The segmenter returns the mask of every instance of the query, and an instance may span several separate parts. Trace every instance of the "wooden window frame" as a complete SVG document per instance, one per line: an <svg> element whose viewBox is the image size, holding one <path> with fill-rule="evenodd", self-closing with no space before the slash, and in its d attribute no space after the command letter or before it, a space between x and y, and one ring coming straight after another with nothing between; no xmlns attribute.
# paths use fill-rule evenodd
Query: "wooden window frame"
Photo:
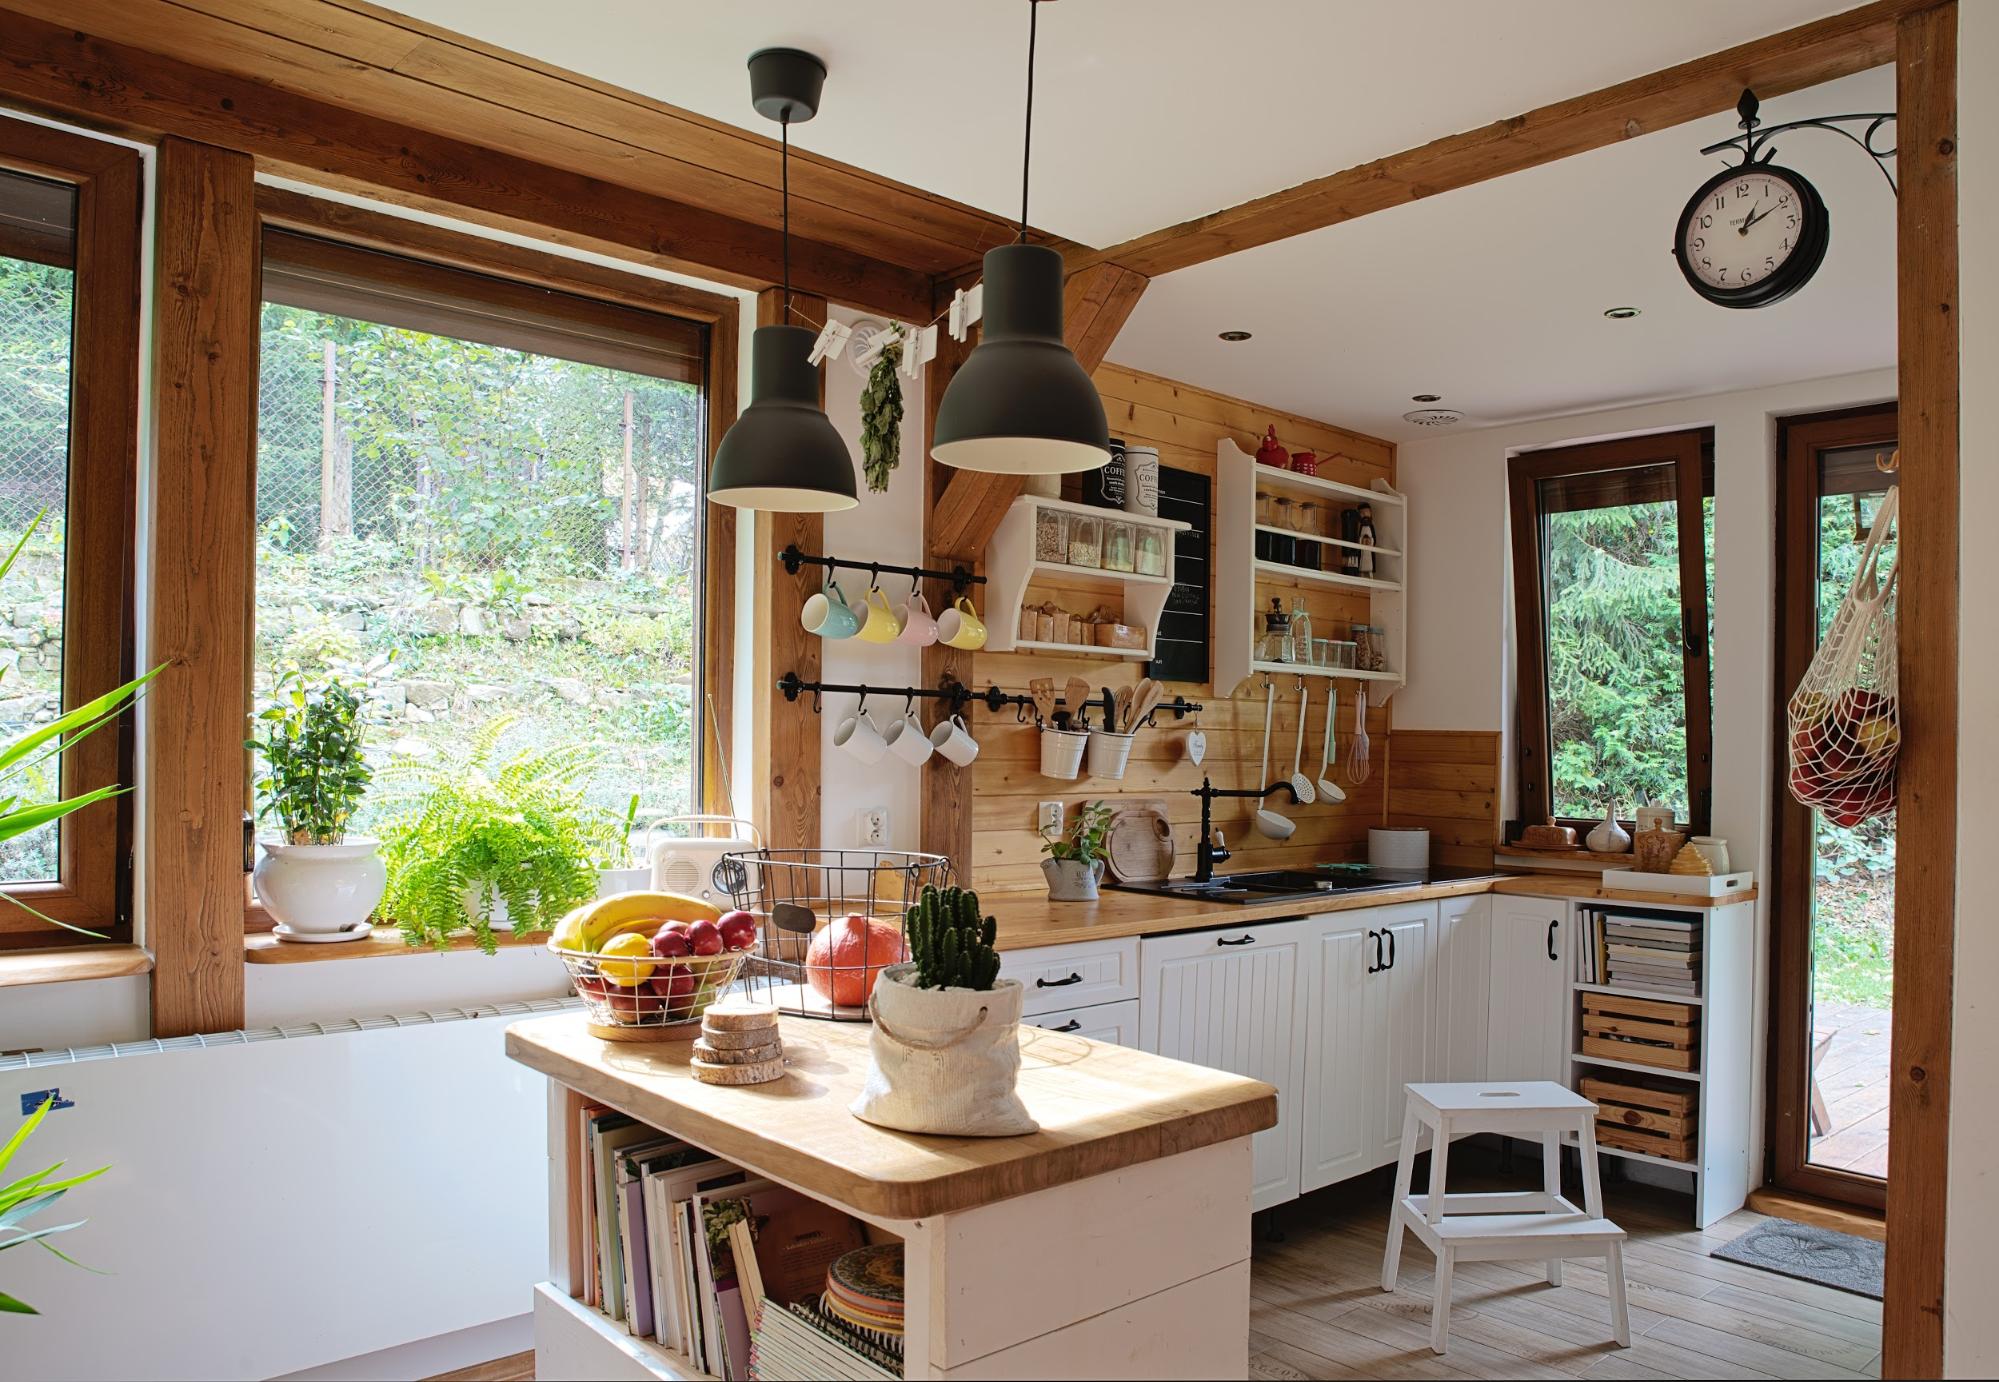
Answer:
<svg viewBox="0 0 1999 1382"><path fill-rule="evenodd" d="M387 264L409 285L420 285L427 275L451 274L454 288L467 286L462 274L476 275L491 282L494 306L511 310L555 294L570 300L597 324L629 324L636 313L691 322L704 329L705 345L697 386L702 390L703 458L708 462L737 412L740 302L735 298L586 261L260 184L256 204L263 231L310 237L325 245L331 263L343 252L366 251L391 258ZM727 811L731 795L718 745L731 742L737 628L734 616L737 527L734 510L704 502L699 505L703 559L696 586L695 684L704 699L694 716L700 740L695 755L696 789L702 811ZM274 924L249 891L246 877L245 931L266 932ZM254 667L247 661L243 673L246 695ZM254 593L245 617L254 622Z"/></svg>
<svg viewBox="0 0 1999 1382"><path fill-rule="evenodd" d="M1677 490L1684 694L1686 705L1688 805L1693 831L1704 834L1710 821L1712 784L1712 700L1702 501L1713 494L1712 434L1703 428L1532 451L1509 457L1508 474L1516 632L1519 817L1508 837L1517 837L1520 824L1552 821L1552 752L1547 683L1546 575L1546 517L1539 507L1538 486L1544 480L1664 465L1674 466ZM1591 820L1564 818L1556 822L1587 829Z"/></svg>
<svg viewBox="0 0 1999 1382"><path fill-rule="evenodd" d="M62 685L64 710L105 693L133 676L133 513L136 505L142 156L130 147L0 115L0 169L47 178L75 188L76 210L66 531ZM4 892L56 920L97 933L105 944L131 940L132 800L128 794L74 813L59 824L57 879L9 886ZM128 713L63 754L59 787L65 796L134 780L134 726ZM82 938L16 906L0 905L0 950L76 945Z"/></svg>

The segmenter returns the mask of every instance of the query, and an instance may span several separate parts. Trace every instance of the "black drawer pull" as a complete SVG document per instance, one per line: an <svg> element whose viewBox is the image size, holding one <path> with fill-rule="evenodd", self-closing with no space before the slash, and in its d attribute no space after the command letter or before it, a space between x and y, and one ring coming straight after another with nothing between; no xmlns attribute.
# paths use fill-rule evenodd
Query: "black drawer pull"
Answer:
<svg viewBox="0 0 1999 1382"><path fill-rule="evenodd" d="M1556 936L1559 925L1559 919L1551 919L1548 926L1547 939L1547 959L1552 962L1558 962L1559 958L1556 952L1555 945Z"/></svg>
<svg viewBox="0 0 1999 1382"><path fill-rule="evenodd" d="M1043 1028L1055 1032L1072 1032L1080 1029L1082 1025L1078 1019L1073 1018L1058 1026Z"/></svg>
<svg viewBox="0 0 1999 1382"><path fill-rule="evenodd" d="M1382 963L1382 956L1381 933L1370 929L1367 933L1367 938L1374 943L1374 961L1366 967L1365 974L1370 975L1375 974L1385 967Z"/></svg>
<svg viewBox="0 0 1999 1382"><path fill-rule="evenodd" d="M1057 980L1037 979L1035 984L1038 988L1070 986L1082 982L1082 976L1076 971L1066 978Z"/></svg>
<svg viewBox="0 0 1999 1382"><path fill-rule="evenodd" d="M1237 946L1251 944L1255 938L1250 934L1246 934L1238 938L1232 939L1217 937L1216 945L1227 946Z"/></svg>
<svg viewBox="0 0 1999 1382"><path fill-rule="evenodd" d="M1388 945L1388 954L1386 964L1383 968L1392 969L1396 964L1396 934L1391 930L1384 929L1381 934L1386 938Z"/></svg>

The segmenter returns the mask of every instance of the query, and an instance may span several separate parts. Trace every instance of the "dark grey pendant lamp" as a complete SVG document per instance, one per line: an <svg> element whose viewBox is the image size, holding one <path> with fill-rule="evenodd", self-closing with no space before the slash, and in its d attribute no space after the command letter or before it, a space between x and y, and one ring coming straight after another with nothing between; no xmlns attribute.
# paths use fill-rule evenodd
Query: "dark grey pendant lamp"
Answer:
<svg viewBox="0 0 1999 1382"><path fill-rule="evenodd" d="M708 499L739 508L798 513L843 510L858 504L855 470L848 447L819 405L819 368L808 360L817 332L790 323L788 180L788 129L791 122L809 120L816 114L827 68L814 55L793 49L765 49L751 55L748 63L754 109L782 126L784 325L760 326L753 333L750 402L721 440L708 479Z"/></svg>
<svg viewBox="0 0 1999 1382"><path fill-rule="evenodd" d="M1031 0L1021 218L1017 243L989 250L984 257L982 339L952 379L938 407L931 450L936 461L961 469L1004 474L1045 474L1084 471L1103 467L1111 458L1106 415L1093 382L1063 341L1063 261L1057 250L1026 243L1028 175L1031 146L1034 55L1038 0Z"/></svg>

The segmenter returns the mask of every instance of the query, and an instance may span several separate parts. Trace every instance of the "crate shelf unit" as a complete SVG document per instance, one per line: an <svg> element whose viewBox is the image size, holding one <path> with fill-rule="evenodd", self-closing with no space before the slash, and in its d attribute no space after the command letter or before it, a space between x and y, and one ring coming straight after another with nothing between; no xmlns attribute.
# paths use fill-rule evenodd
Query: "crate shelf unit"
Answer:
<svg viewBox="0 0 1999 1382"><path fill-rule="evenodd" d="M1598 1103L1598 1155L1684 1171L1694 1179L1695 1223L1704 1228L1742 1205L1752 1187L1755 916L1749 901L1713 907L1584 902L1576 905L1570 997L1571 1087ZM1695 994L1666 992L1619 980L1589 981L1582 977L1598 920L1688 924L1699 939ZM1618 1045L1609 1032L1657 1044L1609 1054Z"/></svg>
<svg viewBox="0 0 1999 1382"><path fill-rule="evenodd" d="M1407 504L1405 497L1379 479L1367 487L1259 464L1226 436L1217 441L1213 647L1213 680L1218 693L1227 694L1249 676L1263 674L1321 676L1367 684L1370 702L1381 705L1406 683ZM1283 599L1288 610L1293 594L1332 589L1367 597L1369 625L1385 631L1385 666L1381 670L1338 669L1259 660L1256 656L1260 618L1246 617L1266 609L1272 595ZM1377 544L1370 548L1330 537L1308 535L1256 523L1258 494L1313 502L1335 510L1371 504ZM1256 557L1257 534L1272 534L1319 546L1321 565L1333 565L1345 550L1370 550L1376 559L1374 575L1351 575L1335 570L1312 570ZM1313 630L1315 637L1344 637L1344 626Z"/></svg>
<svg viewBox="0 0 1999 1382"><path fill-rule="evenodd" d="M997 528L986 553L988 651L1066 654L1109 660L1149 660L1155 652L1160 617L1174 583L1175 540L1192 526L1182 521L1140 515L1043 496L1023 495L1014 500ZM1044 510L1092 518L1107 525L1120 522L1162 534L1164 551L1163 576L1076 566L1035 558L1037 515ZM1020 613L1035 587L1067 594L1081 593L1099 602L1117 605L1124 622L1146 628L1146 647L1133 649L1019 638Z"/></svg>

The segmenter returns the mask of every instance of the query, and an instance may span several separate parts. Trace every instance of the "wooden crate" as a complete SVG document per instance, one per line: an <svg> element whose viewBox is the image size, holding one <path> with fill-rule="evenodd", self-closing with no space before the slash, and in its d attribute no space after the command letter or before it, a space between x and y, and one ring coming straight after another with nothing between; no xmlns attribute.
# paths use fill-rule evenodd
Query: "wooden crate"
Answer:
<svg viewBox="0 0 1999 1382"><path fill-rule="evenodd" d="M1698 1066L1699 1008L1691 1004L1605 993L1585 992L1583 996L1583 1055L1691 1072Z"/></svg>
<svg viewBox="0 0 1999 1382"><path fill-rule="evenodd" d="M1694 1161L1697 1148L1697 1092L1690 1088L1642 1076L1604 1075L1584 1075L1579 1091L1598 1105L1595 1127L1598 1144L1684 1162Z"/></svg>

